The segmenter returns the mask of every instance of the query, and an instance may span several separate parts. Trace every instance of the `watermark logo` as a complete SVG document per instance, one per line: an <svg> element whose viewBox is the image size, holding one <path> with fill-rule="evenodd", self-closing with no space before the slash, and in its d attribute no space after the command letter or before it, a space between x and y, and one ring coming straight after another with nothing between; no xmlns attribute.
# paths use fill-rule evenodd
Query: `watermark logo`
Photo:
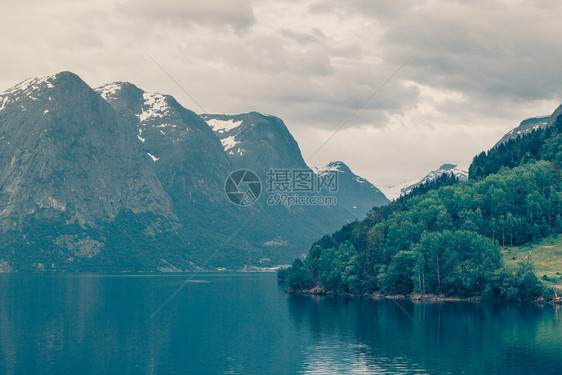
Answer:
<svg viewBox="0 0 562 375"><path fill-rule="evenodd" d="M338 170L320 171L316 173L309 169L271 169L266 173L267 183L265 189L268 194L266 201L267 205L300 206L318 205L329 206L337 205L337 199L333 194L339 192ZM236 205L247 206L255 203L260 196L262 189L261 181L257 174L252 171L244 169L231 173L225 182L225 191L229 199Z"/></svg>
<svg viewBox="0 0 562 375"><path fill-rule="evenodd" d="M338 180L338 171L334 170L320 171L317 173L309 169L270 169L267 173L267 191L270 193L317 193L328 192L333 193L337 192L339 187Z"/></svg>
<svg viewBox="0 0 562 375"><path fill-rule="evenodd" d="M262 190L261 181L255 173L249 170L242 169L231 173L228 177L225 184L225 191L228 197L234 204L242 206L248 206L256 202L260 195Z"/></svg>

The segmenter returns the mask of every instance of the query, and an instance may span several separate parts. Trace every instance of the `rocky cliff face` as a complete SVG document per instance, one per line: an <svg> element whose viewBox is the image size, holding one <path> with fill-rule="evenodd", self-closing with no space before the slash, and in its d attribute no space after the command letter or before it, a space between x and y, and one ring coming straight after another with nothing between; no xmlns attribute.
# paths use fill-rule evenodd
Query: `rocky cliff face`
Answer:
<svg viewBox="0 0 562 375"><path fill-rule="evenodd" d="M130 83L117 82L96 89L135 130L135 143L145 153L144 157L151 162L154 170L161 180L165 189L172 195L181 194L183 200L196 200L200 198L212 201L226 201L222 187L232 164L223 151L222 146L213 132L198 115L184 108L172 96L145 92Z"/></svg>

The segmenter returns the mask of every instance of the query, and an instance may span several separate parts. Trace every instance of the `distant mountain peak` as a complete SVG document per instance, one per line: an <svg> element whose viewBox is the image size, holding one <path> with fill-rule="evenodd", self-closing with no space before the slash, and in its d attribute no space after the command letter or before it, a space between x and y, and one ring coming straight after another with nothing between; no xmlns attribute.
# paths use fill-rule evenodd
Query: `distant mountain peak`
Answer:
<svg viewBox="0 0 562 375"><path fill-rule="evenodd" d="M432 181L438 178L442 175L446 173L452 174L460 180L464 181L468 179L468 166L461 166L449 163L445 163L438 168L430 172L420 180L406 181L396 185L386 186L382 186L382 190L389 199L396 199L408 193L418 186L427 182Z"/></svg>
<svg viewBox="0 0 562 375"><path fill-rule="evenodd" d="M6 90L2 93L0 95L4 96L6 95L10 95L29 94L34 91L38 89L47 88L54 88L52 82L55 76L44 76L46 77L35 78L31 78L21 82L11 88Z"/></svg>
<svg viewBox="0 0 562 375"><path fill-rule="evenodd" d="M363 215L375 206L380 206L388 203L389 201L385 195L375 186L367 180L357 175L342 161L333 161L321 168L316 168L316 173L320 176L324 176L330 173L337 172L337 178L338 192L336 195L338 200L338 204L357 217Z"/></svg>
<svg viewBox="0 0 562 375"><path fill-rule="evenodd" d="M335 171L342 173L352 173L350 169L344 162L340 161L332 161L323 167L319 168L316 168L318 173L320 174L328 172Z"/></svg>
<svg viewBox="0 0 562 375"><path fill-rule="evenodd" d="M220 140L227 155L238 168L246 168L251 165L257 172L266 173L267 169L280 167L301 169L308 168L302 157L299 146L282 120L277 117L263 114L253 111L248 113L232 114L201 114L200 116L208 125Z"/></svg>
<svg viewBox="0 0 562 375"><path fill-rule="evenodd" d="M0 110L4 109L9 102L19 101L24 98L27 98L31 100L38 100L41 95L55 88L55 86L62 86L71 83L77 83L83 85L85 89L87 87L86 83L82 81L82 79L73 73L65 71L52 75L30 78L25 80L6 90L0 94Z"/></svg>
<svg viewBox="0 0 562 375"><path fill-rule="evenodd" d="M510 140L529 133L533 131L541 128L545 128L552 125L552 119L555 115L550 116L544 116L529 118L523 121L515 128L511 130L507 133L498 141L494 147L496 147Z"/></svg>

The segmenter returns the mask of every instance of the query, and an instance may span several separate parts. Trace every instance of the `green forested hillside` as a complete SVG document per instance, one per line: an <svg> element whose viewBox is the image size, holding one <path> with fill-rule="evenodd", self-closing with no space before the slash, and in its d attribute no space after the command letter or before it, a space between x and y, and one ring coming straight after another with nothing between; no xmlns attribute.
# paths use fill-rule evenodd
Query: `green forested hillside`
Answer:
<svg viewBox="0 0 562 375"><path fill-rule="evenodd" d="M325 291L360 293L410 294L415 293L470 297L502 298L512 300L531 300L550 295L535 275L531 257L509 265L502 260L501 247L521 245L547 237L562 231L561 205L562 199L560 169L562 136L555 125L547 131L540 131L507 143L508 158L498 148L476 157L470 171L480 171L470 181L434 186L372 211L366 220L348 225L337 232L318 241L304 260L296 259L292 267L280 274L288 279L290 288L297 290L318 287ZM515 153L516 144L525 149Z"/></svg>

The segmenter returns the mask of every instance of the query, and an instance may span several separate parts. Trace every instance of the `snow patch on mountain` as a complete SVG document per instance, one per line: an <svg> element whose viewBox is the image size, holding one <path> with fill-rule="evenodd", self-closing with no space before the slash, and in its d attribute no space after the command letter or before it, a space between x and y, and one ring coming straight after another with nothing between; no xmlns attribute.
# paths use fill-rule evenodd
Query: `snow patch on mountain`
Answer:
<svg viewBox="0 0 562 375"><path fill-rule="evenodd" d="M363 184L367 182L365 179L358 176L356 178L355 176L355 181L356 181L361 184Z"/></svg>
<svg viewBox="0 0 562 375"><path fill-rule="evenodd" d="M4 97L0 96L0 111L1 111L5 108L7 103L8 103L8 97Z"/></svg>
<svg viewBox="0 0 562 375"><path fill-rule="evenodd" d="M32 78L19 83L15 86L0 93L0 111L4 110L8 104L17 102L26 98L33 100L37 100L42 90L52 88L54 88L53 81L56 76L52 75L39 78ZM23 111L27 109L22 105L19 106Z"/></svg>
<svg viewBox="0 0 562 375"><path fill-rule="evenodd" d="M230 136L219 140L221 141L225 151L232 155L234 154L232 149L236 146L240 144L240 142L235 140L235 136ZM243 155L245 150L240 148L238 148L237 153L242 156Z"/></svg>
<svg viewBox="0 0 562 375"><path fill-rule="evenodd" d="M232 119L224 120L220 120L215 118L205 117L204 120L212 128L214 132L221 134L222 133L228 132L238 127L242 124L243 120L236 121Z"/></svg>
<svg viewBox="0 0 562 375"><path fill-rule="evenodd" d="M329 172L345 172L345 170L342 165L342 162L331 162L325 166L320 168L316 168L318 174L323 174Z"/></svg>
<svg viewBox="0 0 562 375"><path fill-rule="evenodd" d="M137 115L142 123L150 119L161 118L169 113L169 108L164 95L157 93L148 93L144 92L143 95L144 102L141 114Z"/></svg>
<svg viewBox="0 0 562 375"><path fill-rule="evenodd" d="M147 152L148 156L150 156L151 159L155 162L159 160L160 159L156 157L150 153Z"/></svg>
<svg viewBox="0 0 562 375"><path fill-rule="evenodd" d="M468 180L468 166L460 166L449 164L444 164L439 168L431 172L422 179L416 186L436 179L445 173L454 174L459 180L464 181ZM410 187L413 188L414 186Z"/></svg>
<svg viewBox="0 0 562 375"><path fill-rule="evenodd" d="M94 90L96 91L107 101L111 98L116 95L118 91L122 89L122 82L115 82L108 84Z"/></svg>
<svg viewBox="0 0 562 375"><path fill-rule="evenodd" d="M39 89L46 88L54 88L52 82L55 77L54 74L50 76L41 77L37 78L31 78L21 82L15 86L5 91L1 95L19 95L24 94L29 96L33 92Z"/></svg>

